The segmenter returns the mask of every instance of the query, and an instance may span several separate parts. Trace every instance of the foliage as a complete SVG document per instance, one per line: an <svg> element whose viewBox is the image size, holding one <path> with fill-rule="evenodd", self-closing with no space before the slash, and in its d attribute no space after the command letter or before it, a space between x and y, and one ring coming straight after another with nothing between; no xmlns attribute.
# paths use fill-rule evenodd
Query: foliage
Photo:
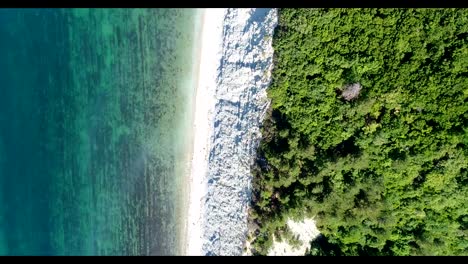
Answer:
<svg viewBox="0 0 468 264"><path fill-rule="evenodd" d="M253 203L255 218L261 229L253 246L258 254L266 254L272 235L283 226L287 217L307 214L315 216L319 229L329 244L338 247L342 255L468 255L468 66L468 9L281 9L273 43L275 51L275 65L272 84L268 92L272 102L270 117L265 121L254 185ZM340 88L359 82L362 86L358 99L347 101L342 98Z"/></svg>

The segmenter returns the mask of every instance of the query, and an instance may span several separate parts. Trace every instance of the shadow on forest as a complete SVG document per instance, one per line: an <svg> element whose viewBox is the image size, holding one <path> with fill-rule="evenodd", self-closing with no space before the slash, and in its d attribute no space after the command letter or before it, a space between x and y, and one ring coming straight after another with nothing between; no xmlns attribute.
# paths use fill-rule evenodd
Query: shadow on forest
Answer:
<svg viewBox="0 0 468 264"><path fill-rule="evenodd" d="M336 244L329 241L324 235L320 234L316 239L311 242L310 246L310 250L306 256L345 256L350 254L344 254L342 249ZM382 250L380 250L366 246L362 247L361 246L357 246L355 253L358 256L391 256L393 255L390 249L393 245L393 242L387 240L387 242Z"/></svg>
<svg viewBox="0 0 468 264"><path fill-rule="evenodd" d="M342 252L340 248L336 245L332 243L330 243L326 237L322 235L319 235L318 237L311 242L310 247L311 249L307 256L341 256Z"/></svg>

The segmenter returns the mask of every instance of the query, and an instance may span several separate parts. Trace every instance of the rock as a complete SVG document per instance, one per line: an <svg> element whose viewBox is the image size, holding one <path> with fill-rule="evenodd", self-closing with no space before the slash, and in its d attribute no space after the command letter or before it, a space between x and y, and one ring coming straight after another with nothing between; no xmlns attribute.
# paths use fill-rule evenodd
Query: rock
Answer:
<svg viewBox="0 0 468 264"><path fill-rule="evenodd" d="M361 84L359 83L353 83L355 84L347 85L342 89L342 97L347 101L353 100L354 99L358 97L362 88Z"/></svg>
<svg viewBox="0 0 468 264"><path fill-rule="evenodd" d="M202 250L204 255L241 255L247 238L248 228L248 208L250 203L251 183L252 177L250 168L254 161L258 145L261 138L260 127L269 104L266 91L270 81L273 58L273 49L271 43L274 29L277 23L277 9L243 9L228 9L225 15L223 32L224 36L222 56L217 81L215 114L213 126L214 131L210 146L210 155L207 176L207 190L209 198L204 205L203 226L203 241Z"/></svg>

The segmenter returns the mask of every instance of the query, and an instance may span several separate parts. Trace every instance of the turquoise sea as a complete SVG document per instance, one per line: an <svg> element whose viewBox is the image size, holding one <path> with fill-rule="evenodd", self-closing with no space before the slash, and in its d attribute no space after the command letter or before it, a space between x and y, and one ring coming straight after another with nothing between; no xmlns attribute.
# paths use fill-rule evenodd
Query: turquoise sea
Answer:
<svg viewBox="0 0 468 264"><path fill-rule="evenodd" d="M190 143L192 105L194 93L194 69L200 26L200 11L191 9L0 9L0 255L168 255L181 254L186 197L186 158Z"/></svg>

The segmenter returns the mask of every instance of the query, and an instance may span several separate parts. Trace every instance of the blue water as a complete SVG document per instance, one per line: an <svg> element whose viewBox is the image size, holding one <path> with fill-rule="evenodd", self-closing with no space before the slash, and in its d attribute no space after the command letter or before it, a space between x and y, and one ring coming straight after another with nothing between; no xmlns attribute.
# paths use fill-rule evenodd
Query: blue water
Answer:
<svg viewBox="0 0 468 264"><path fill-rule="evenodd" d="M183 131L188 125L191 107L192 88L186 84L192 73L192 52L197 32L193 25L198 18L196 10L184 9L1 9L0 14L0 255L172 255L181 253L180 244L184 196L180 193L185 175L179 174L180 156L187 143Z"/></svg>

